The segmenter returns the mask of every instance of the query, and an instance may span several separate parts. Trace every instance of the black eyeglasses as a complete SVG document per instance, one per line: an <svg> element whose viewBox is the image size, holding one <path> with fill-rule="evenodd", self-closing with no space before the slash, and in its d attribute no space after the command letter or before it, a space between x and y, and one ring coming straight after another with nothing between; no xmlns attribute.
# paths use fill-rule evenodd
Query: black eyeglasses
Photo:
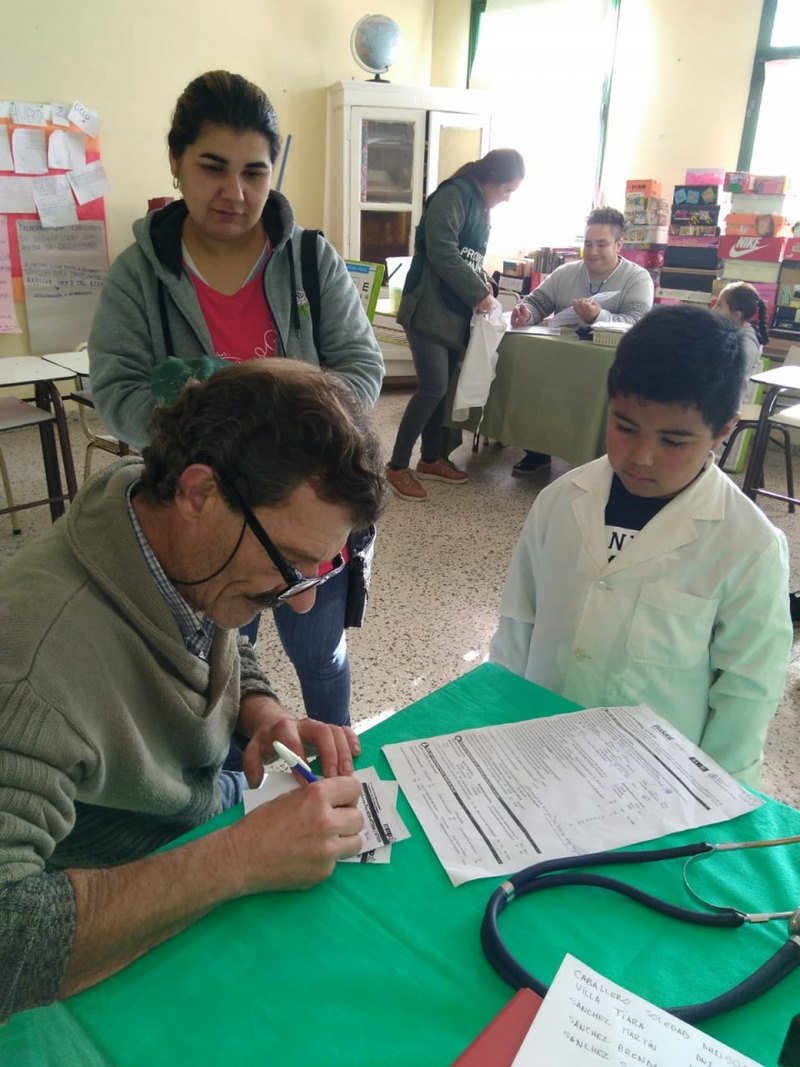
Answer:
<svg viewBox="0 0 800 1067"><path fill-rule="evenodd" d="M233 494L244 517L246 524L264 549L288 587L276 597L282 602L323 584L340 572L346 564L340 552L331 562L332 570L322 576L309 577L304 575L281 554L237 489L231 482L225 481L225 486Z"/></svg>

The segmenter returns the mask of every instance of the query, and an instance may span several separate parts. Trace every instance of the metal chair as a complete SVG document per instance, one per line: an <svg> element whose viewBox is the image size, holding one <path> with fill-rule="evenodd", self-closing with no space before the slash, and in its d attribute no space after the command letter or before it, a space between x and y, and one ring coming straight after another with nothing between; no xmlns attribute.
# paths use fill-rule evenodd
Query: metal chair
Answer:
<svg viewBox="0 0 800 1067"><path fill-rule="evenodd" d="M89 379L79 374L76 378L79 387L69 395L69 399L76 402L79 422L82 432L88 441L85 454L84 471L83 477L85 482L90 476L93 456L96 449L121 457L129 455L131 451L130 446L109 434L95 431L89 422L89 412L96 409L92 397ZM85 342L76 347L76 351L85 351L88 346Z"/></svg>
<svg viewBox="0 0 800 1067"><path fill-rule="evenodd" d="M786 497L778 495L778 499L786 499L790 514L795 511L792 457L792 439L790 431L800 429L800 403L784 407L776 406L769 418L769 440L783 448L786 477ZM719 459L719 466L724 469L730 453L741 433L748 431L754 432L758 426L762 407L762 403L742 404L740 419L724 447ZM791 346L787 352L783 366L800 366L800 346ZM763 468L758 479L763 485ZM796 399L797 394L788 394ZM776 434L780 435L780 439L776 439Z"/></svg>
<svg viewBox="0 0 800 1067"><path fill-rule="evenodd" d="M40 427L48 423L57 423L56 414L42 409L31 403L13 396L0 397L0 433L35 426ZM13 533L18 534L22 531L15 513L19 511L51 503L53 498L47 497L24 503L16 503L13 496L4 457L0 450L0 473L6 497L6 507L0 509L0 515L6 514L10 516ZM61 499L71 499L73 494L66 492Z"/></svg>

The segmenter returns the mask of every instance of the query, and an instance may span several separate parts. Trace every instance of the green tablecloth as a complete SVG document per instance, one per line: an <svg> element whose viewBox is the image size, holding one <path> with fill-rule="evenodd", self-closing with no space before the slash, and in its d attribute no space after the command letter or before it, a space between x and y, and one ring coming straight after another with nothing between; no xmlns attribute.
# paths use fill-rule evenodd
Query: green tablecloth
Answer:
<svg viewBox="0 0 800 1067"><path fill-rule="evenodd" d="M263 895L227 904L109 980L61 1004L15 1016L0 1034L0 1063L25 1067L108 1064L153 1067L162 1064L292 1064L445 1067L512 995L483 957L478 932L485 905L498 880L486 879L453 889L403 796L399 809L414 836L395 846L389 866L340 865L328 882L306 893ZM669 1005L706 999L750 973L785 940L785 922L727 931L690 927L647 912L640 906L596 889L559 889L519 901L501 920L505 940L533 972L549 982L566 951L654 1002ZM392 777L380 746L390 742L570 710L575 706L492 665L483 665L362 735L364 767L375 763L382 777ZM696 881L712 899L754 910L787 909L799 903L798 845L755 853L714 856L697 867ZM703 1024L708 1033L772 1067L791 1016L800 1009L800 971L751 1006ZM800 833L800 813L770 800L757 811L726 824L671 836L667 841L755 839ZM686 904L678 862L622 871L625 878L675 902ZM229 822L241 813L236 809L215 822Z"/></svg>
<svg viewBox="0 0 800 1067"><path fill-rule="evenodd" d="M480 426L480 434L508 445L548 453L578 466L605 453L606 401L606 376L615 354L615 348L559 337L509 332L501 340L496 373ZM467 422L455 423L448 419L450 425L474 431L480 421L481 409L473 409ZM450 390L447 411L451 410L455 381Z"/></svg>

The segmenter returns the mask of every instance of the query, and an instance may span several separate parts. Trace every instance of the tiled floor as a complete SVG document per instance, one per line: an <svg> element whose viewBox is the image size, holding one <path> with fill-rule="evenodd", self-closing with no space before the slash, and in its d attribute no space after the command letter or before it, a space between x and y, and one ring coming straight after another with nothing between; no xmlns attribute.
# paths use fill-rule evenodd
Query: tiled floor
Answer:
<svg viewBox="0 0 800 1067"><path fill-rule="evenodd" d="M536 494L548 480L569 468L557 460L551 470L523 480L510 477L510 467L521 453L491 445L473 456L467 444L453 458L469 471L469 482L457 488L428 482L429 501L412 504L392 498L380 528L367 622L363 630L349 631L353 673L353 719L365 723L403 707L483 661L495 624L495 615L505 571L522 523ZM769 732L763 791L800 808L800 633L798 629L783 702ZM283 655L273 626L264 621L257 652L288 708L300 709L301 701L293 670ZM0 440L20 499L24 496L23 484L41 476L37 433L24 431L4 434ZM20 513L23 535L13 537L8 517L0 517L0 562L49 523L47 508ZM764 508L788 536L793 567L792 588L800 588L800 517L788 515L785 506L765 500ZM377 425L388 453L408 392L391 390L381 397L376 410ZM76 459L82 467L84 443L76 421L71 426ZM768 484L781 485L780 460L770 458ZM96 467L110 460L102 455L96 458Z"/></svg>

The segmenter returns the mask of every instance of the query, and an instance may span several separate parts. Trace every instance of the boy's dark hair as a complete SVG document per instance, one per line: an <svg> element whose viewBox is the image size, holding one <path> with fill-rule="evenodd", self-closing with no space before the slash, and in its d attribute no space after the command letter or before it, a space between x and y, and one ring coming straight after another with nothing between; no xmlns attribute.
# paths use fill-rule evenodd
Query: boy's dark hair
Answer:
<svg viewBox="0 0 800 1067"><path fill-rule="evenodd" d="M251 507L281 505L302 482L308 482L322 500L349 508L354 528L364 528L377 519L385 500L385 482L380 444L358 399L336 376L309 365L282 359L249 361L224 368L204 382L189 381L172 407L156 407L150 426L151 442L145 451L141 490L151 502L170 502L175 496L182 472L193 463L207 464L215 472L222 492L232 510L239 511L236 495L227 487L232 484Z"/></svg>
<svg viewBox="0 0 800 1067"><path fill-rule="evenodd" d="M608 399L620 396L634 396L657 403L697 408L715 436L738 410L744 382L746 364L739 331L734 323L703 308L684 305L659 307L648 313L621 338L607 381Z"/></svg>
<svg viewBox="0 0 800 1067"><path fill-rule="evenodd" d="M270 161L275 164L282 144L275 110L265 93L257 86L240 75L223 70L208 71L193 80L182 92L176 104L168 137L168 146L173 156L178 160L188 147L197 142L206 123L240 132L254 131L263 135L270 145Z"/></svg>
<svg viewBox="0 0 800 1067"><path fill-rule="evenodd" d="M593 209L587 217L586 221L586 225L607 225L616 231L616 240L622 238L626 224L624 215L619 211L612 208L605 207Z"/></svg>

